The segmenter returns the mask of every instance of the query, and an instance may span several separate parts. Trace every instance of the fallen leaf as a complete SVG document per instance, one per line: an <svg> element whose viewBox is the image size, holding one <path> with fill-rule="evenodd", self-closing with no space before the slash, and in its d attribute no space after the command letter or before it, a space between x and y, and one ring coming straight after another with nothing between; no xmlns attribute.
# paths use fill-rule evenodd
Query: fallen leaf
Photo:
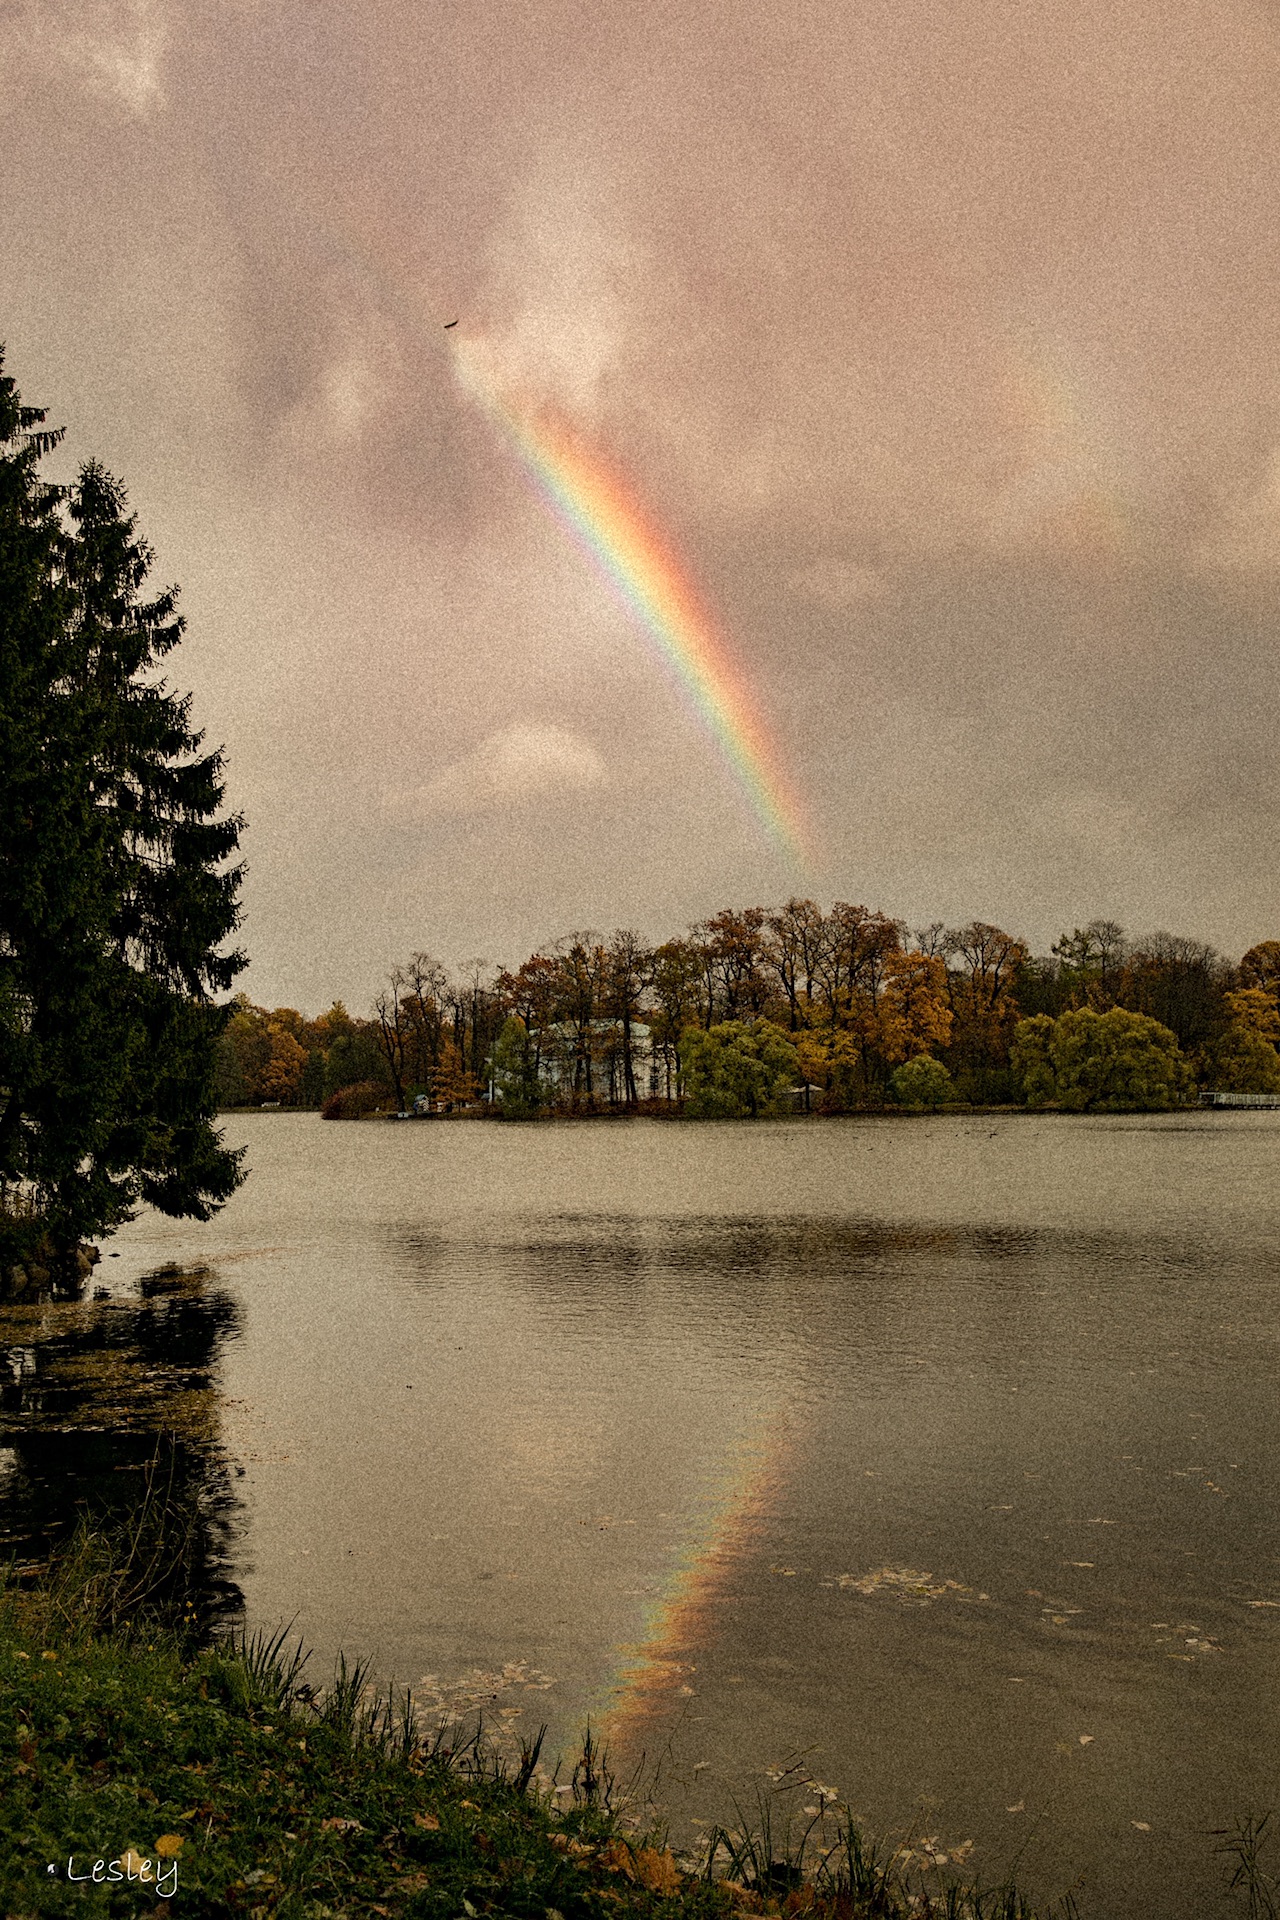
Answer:
<svg viewBox="0 0 1280 1920"><path fill-rule="evenodd" d="M414 1823L418 1828L429 1831L437 1831L440 1827L440 1820L432 1813L416 1812L413 1817Z"/></svg>
<svg viewBox="0 0 1280 1920"><path fill-rule="evenodd" d="M146 1882L154 1878L150 1861L139 1854L130 1846L120 1858L120 1864L127 1876Z"/></svg>
<svg viewBox="0 0 1280 1920"><path fill-rule="evenodd" d="M1025 1801L1022 1800L1006 1807L1006 1813L1017 1813L1025 1810Z"/></svg>
<svg viewBox="0 0 1280 1920"><path fill-rule="evenodd" d="M660 1895L674 1894L681 1888L681 1876L673 1855L670 1851L660 1851L654 1848L641 1848L635 1857L635 1877L641 1886Z"/></svg>
<svg viewBox="0 0 1280 1920"><path fill-rule="evenodd" d="M184 1845L184 1838L179 1834L167 1833L160 1836L155 1843L155 1853L162 1858L174 1858L180 1854Z"/></svg>
<svg viewBox="0 0 1280 1920"><path fill-rule="evenodd" d="M1078 1738L1079 1744L1083 1747L1094 1742L1094 1736L1087 1734L1081 1734Z"/></svg>
<svg viewBox="0 0 1280 1920"><path fill-rule="evenodd" d="M1151 1832L1150 1823L1135 1820L1130 1823L1137 1830L1143 1832Z"/></svg>
<svg viewBox="0 0 1280 1920"><path fill-rule="evenodd" d="M611 1841L601 1852L599 1857L600 1863L607 1871L621 1874L633 1881L636 1877L635 1861L629 1848L622 1842L616 1839Z"/></svg>
<svg viewBox="0 0 1280 1920"><path fill-rule="evenodd" d="M321 1831L333 1831L341 1833L364 1831L361 1823L357 1820L338 1816L322 1819L321 1826Z"/></svg>

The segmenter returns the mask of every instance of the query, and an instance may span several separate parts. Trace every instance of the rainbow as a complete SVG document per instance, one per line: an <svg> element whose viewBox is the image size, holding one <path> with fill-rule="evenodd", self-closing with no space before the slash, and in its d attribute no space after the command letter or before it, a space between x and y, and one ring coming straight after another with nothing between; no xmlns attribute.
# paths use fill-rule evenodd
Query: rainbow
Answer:
<svg viewBox="0 0 1280 1920"><path fill-rule="evenodd" d="M803 810L785 775L780 754L753 696L744 672L670 542L629 483L583 435L552 410L513 404L490 372L478 344L461 339L452 348L463 385L500 429L560 524L592 562L649 640L702 726L718 748L767 833L802 871L810 862Z"/></svg>
<svg viewBox="0 0 1280 1920"><path fill-rule="evenodd" d="M628 1747L667 1710L695 1691L685 1678L695 1670L688 1657L714 1636L714 1616L741 1558L749 1550L776 1496L783 1426L776 1414L761 1415L730 1456L720 1477L709 1489L680 1551L673 1557L660 1591L646 1607L638 1640L617 1648L614 1678L599 1697L591 1717L607 1741Z"/></svg>

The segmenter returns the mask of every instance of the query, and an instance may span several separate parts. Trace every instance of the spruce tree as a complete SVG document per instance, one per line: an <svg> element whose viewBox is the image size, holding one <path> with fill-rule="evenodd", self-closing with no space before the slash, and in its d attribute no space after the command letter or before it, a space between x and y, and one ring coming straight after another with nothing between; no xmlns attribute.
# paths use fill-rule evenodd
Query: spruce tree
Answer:
<svg viewBox="0 0 1280 1920"><path fill-rule="evenodd" d="M206 1218L239 1184L238 1156L224 1148L214 1126L214 1051L229 1009L215 1004L245 963L224 945L238 923L238 817L223 812L222 760L190 726L189 699L169 689L158 668L184 631L173 589L143 597L152 557L128 512L123 488L94 462L66 489L42 481L38 463L61 436L43 429L44 412L24 406L0 363L0 1254L21 1259L40 1247L56 1258L129 1217L140 1200L171 1214Z"/></svg>

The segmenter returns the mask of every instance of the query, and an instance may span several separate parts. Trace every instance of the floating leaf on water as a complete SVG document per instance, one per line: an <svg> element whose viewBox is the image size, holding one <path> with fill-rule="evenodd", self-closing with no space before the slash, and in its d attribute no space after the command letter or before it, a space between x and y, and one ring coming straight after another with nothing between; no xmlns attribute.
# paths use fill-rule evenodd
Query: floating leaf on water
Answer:
<svg viewBox="0 0 1280 1920"><path fill-rule="evenodd" d="M926 1602L949 1596L973 1596L973 1589L954 1579L937 1580L931 1572L914 1568L885 1566L863 1575L844 1574L837 1576L835 1584L842 1589L855 1591L870 1596L882 1591L895 1592L902 1601Z"/></svg>

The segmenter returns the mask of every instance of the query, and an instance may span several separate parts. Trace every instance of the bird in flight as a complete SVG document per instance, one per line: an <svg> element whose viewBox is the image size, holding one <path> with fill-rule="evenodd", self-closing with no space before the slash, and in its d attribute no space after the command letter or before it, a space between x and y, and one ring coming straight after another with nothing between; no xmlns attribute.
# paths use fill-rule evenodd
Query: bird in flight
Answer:
<svg viewBox="0 0 1280 1920"><path fill-rule="evenodd" d="M454 327L458 324L458 320L456 320L444 324L444 330L448 330Z"/></svg>

